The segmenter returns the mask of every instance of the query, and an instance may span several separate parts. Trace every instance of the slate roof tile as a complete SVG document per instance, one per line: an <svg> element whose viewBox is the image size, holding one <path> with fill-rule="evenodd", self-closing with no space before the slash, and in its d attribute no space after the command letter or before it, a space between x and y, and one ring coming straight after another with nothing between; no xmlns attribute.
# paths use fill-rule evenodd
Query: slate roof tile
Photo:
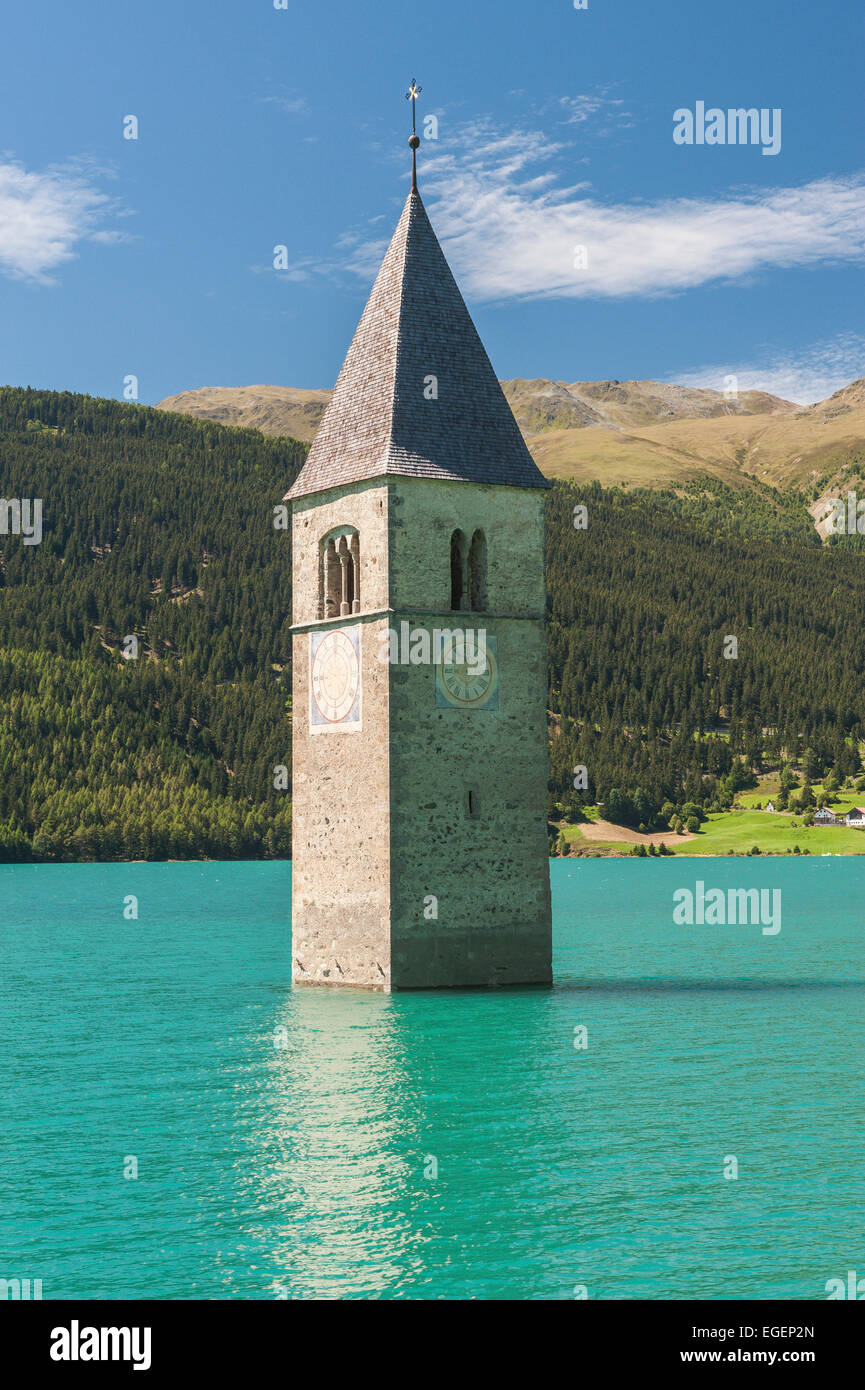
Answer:
<svg viewBox="0 0 865 1390"><path fill-rule="evenodd" d="M550 487L531 457L437 239L417 190L412 188L382 264L307 459L286 499L293 499L353 482L393 475L528 487ZM425 379L437 378L437 399L425 399Z"/></svg>

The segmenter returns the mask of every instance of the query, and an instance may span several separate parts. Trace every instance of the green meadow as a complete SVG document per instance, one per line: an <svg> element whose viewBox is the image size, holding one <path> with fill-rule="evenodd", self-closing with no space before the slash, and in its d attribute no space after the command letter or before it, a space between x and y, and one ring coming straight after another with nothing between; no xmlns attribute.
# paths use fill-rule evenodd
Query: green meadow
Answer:
<svg viewBox="0 0 865 1390"><path fill-rule="evenodd" d="M736 793L734 809L744 809L755 810L765 807L768 801L776 801L779 793L780 778L777 773L761 778L759 787ZM855 806L865 805L865 792L858 792L849 787L835 794L829 794L829 807L837 814L845 814ZM823 795L824 787L822 782L814 782L811 788L816 802Z"/></svg>
<svg viewBox="0 0 865 1390"><path fill-rule="evenodd" d="M674 853L682 855L723 855L731 852L748 854L755 845L762 853L793 854L796 844L803 853L807 849L811 855L830 853L852 855L865 853L865 830L843 827L803 826L798 816L784 813L771 813L744 809L709 815L694 839L672 846Z"/></svg>
<svg viewBox="0 0 865 1390"><path fill-rule="evenodd" d="M743 809L735 809L718 814L710 814L694 839L672 839L666 830L668 849L673 854L719 856L733 854L749 855L755 846L764 854L793 855L797 845L800 852L818 856L824 854L865 855L865 830L843 827L804 826L798 815ZM578 824L561 826L565 840L593 854L631 854L633 846L630 841L585 841ZM661 832L650 834L639 837L646 846L654 839L657 847ZM587 819L597 820L597 808L587 808Z"/></svg>

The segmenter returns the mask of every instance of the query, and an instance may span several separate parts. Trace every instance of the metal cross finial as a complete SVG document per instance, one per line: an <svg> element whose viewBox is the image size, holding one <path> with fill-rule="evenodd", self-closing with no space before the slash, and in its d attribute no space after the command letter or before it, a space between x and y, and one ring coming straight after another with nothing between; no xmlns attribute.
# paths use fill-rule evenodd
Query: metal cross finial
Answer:
<svg viewBox="0 0 865 1390"><path fill-rule="evenodd" d="M417 98L423 89L416 84L416 79L412 78L409 91L405 93L405 98L411 102L412 122L412 133L409 139L409 144L412 151L412 190L417 192L416 159L416 151L420 144L420 140L416 133L415 114Z"/></svg>
<svg viewBox="0 0 865 1390"><path fill-rule="evenodd" d="M410 89L405 95L406 99L412 102L412 126L413 134L415 131L415 103L419 95L423 91L422 87L418 86L415 78L412 78Z"/></svg>

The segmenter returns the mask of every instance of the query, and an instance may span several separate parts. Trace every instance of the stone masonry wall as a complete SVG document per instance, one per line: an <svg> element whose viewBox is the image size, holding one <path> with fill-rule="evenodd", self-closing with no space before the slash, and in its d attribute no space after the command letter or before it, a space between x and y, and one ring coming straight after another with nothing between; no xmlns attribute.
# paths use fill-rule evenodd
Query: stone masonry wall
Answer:
<svg viewBox="0 0 865 1390"><path fill-rule="evenodd" d="M383 481L345 486L322 495L300 498L292 504L293 608L293 621L295 625L316 621L319 617L321 539L338 526L351 526L358 530L360 541L360 594L362 611L372 611L386 608L388 603L388 491Z"/></svg>
<svg viewBox="0 0 865 1390"><path fill-rule="evenodd" d="M548 982L551 978L551 919L545 801L548 772L544 701L546 670L543 627L537 620L488 619L487 632L497 637L500 682L498 710L436 708L433 666L392 667L390 717L392 987ZM426 895L435 895L437 917L425 916ZM414 626L432 625L429 619L409 616ZM468 793L471 789L475 814L470 814Z"/></svg>
<svg viewBox="0 0 865 1390"><path fill-rule="evenodd" d="M482 627L498 643L499 709L436 708L434 666L394 666L391 671L390 726L392 988L544 982L551 980L551 919L545 803L548 774L543 566L543 492L508 488L391 480L391 598L394 629L405 619L413 627ZM470 538L476 526L484 530L487 542L487 613L450 613L450 536L457 526ZM437 917L430 917L429 895L435 896ZM468 791L472 790L474 815L469 812Z"/></svg>
<svg viewBox="0 0 865 1390"><path fill-rule="evenodd" d="M293 634L293 978L297 983L346 984L379 989L545 982L551 980L551 927L545 801L547 775L543 557L543 491L391 478L384 484L357 484L293 504L294 623L320 629L361 625L362 730L309 735L309 630ZM498 639L499 709L473 710L435 707L435 666L383 665L379 659L383 635L405 620L413 627L480 627ZM358 527L361 556L361 614L319 623L319 539L340 524ZM450 536L458 526L470 537L481 526L487 538L487 613L450 613ZM429 915L429 894L436 898L436 916Z"/></svg>
<svg viewBox="0 0 865 1390"><path fill-rule="evenodd" d="M484 530L487 542L487 605L488 611L538 615L544 612L546 600L543 563L545 490L398 478L389 479L390 523L389 599L392 609L448 610L450 603L450 542L453 531L460 528L470 541L476 527Z"/></svg>
<svg viewBox="0 0 865 1390"><path fill-rule="evenodd" d="M293 826L292 915L293 978L297 983L342 984L389 990L390 962L388 668L376 659L387 618L366 619L364 613L387 605L387 488L362 484L293 503L294 624L313 623L315 630L361 625L361 729L309 734L310 631L293 633ZM356 527L360 536L361 613L318 623L320 538L341 524Z"/></svg>
<svg viewBox="0 0 865 1390"><path fill-rule="evenodd" d="M361 622L362 728L359 732L328 732L309 735L309 682L310 632L293 634L293 821L292 920L293 980L304 983L341 984L390 989L390 795L388 741L388 667L377 660L382 631L388 629L386 620Z"/></svg>

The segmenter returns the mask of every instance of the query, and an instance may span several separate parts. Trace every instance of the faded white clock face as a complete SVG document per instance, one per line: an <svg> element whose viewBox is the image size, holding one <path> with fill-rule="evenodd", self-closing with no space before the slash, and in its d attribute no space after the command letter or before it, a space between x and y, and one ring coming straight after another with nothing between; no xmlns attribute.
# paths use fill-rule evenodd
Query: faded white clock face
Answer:
<svg viewBox="0 0 865 1390"><path fill-rule="evenodd" d="M312 693L316 706L323 718L332 723L337 723L346 718L353 706L357 695L359 683L359 670L358 657L352 642L343 631L334 631L327 634L319 644L313 659L312 672Z"/></svg>
<svg viewBox="0 0 865 1390"><path fill-rule="evenodd" d="M469 706L483 704L489 696L496 674L495 658L488 644L486 651L486 664L484 669L478 673L476 664L460 663L448 663L443 659L439 666L440 684L448 699L455 704Z"/></svg>

